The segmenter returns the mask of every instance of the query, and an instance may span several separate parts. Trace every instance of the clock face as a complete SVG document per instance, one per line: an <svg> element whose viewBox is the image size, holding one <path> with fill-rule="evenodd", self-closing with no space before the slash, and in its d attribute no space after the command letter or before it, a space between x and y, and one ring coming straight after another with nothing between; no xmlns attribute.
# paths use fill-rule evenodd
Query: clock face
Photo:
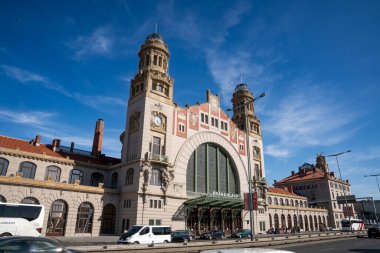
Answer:
<svg viewBox="0 0 380 253"><path fill-rule="evenodd" d="M154 119L154 123L156 126L160 126L162 124L162 120L161 117L157 116L155 116Z"/></svg>

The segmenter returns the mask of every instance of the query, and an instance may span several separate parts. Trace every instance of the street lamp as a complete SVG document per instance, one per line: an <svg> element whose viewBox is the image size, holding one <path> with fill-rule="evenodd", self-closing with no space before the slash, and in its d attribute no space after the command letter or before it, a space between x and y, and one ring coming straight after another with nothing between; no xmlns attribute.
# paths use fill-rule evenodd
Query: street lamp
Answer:
<svg viewBox="0 0 380 253"><path fill-rule="evenodd" d="M379 191L380 193L380 187L379 182L377 177L380 176L380 174L376 174L372 175L366 175L363 177L375 177L376 179ZM378 225L377 213L376 206L373 198L372 197L373 208L374 206L375 218L376 222Z"/></svg>
<svg viewBox="0 0 380 253"><path fill-rule="evenodd" d="M338 160L338 156L342 155L343 154L351 152L351 150L347 150L347 151L342 152L325 156L326 157L335 157L336 159L337 165L339 172L339 174L341 182L343 182L343 180L341 174L340 166ZM348 216L350 225L350 231L351 229L351 210L349 210L348 211L347 203L348 205L345 190L344 184L343 186L343 192L345 200L345 204L346 212L350 211L349 212Z"/></svg>
<svg viewBox="0 0 380 253"><path fill-rule="evenodd" d="M244 106L245 123L245 127L246 143L247 149L248 169L248 175L249 181L248 179L249 191L249 197L248 201L249 203L250 223L251 237L251 241L253 241L254 230L253 215L252 191L251 164L250 154L249 135L249 126L247 109L247 105L267 95L264 91L261 95L254 99L250 101L245 102L242 104L238 106L234 107L234 109L240 108ZM227 109L228 112L232 109Z"/></svg>

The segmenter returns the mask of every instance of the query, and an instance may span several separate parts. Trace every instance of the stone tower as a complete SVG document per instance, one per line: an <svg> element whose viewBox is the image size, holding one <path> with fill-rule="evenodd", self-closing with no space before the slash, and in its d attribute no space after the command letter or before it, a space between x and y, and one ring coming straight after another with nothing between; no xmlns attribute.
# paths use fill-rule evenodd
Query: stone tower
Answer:
<svg viewBox="0 0 380 253"><path fill-rule="evenodd" d="M243 83L239 83L236 87L231 100L233 104L233 111L234 113L232 118L233 122L237 125L239 129L245 131L245 121L246 117L245 113L247 113L248 118L248 122L249 132L251 136L257 136L257 137L261 136L260 124L260 120L254 115L254 98L253 94L249 89L248 85Z"/></svg>

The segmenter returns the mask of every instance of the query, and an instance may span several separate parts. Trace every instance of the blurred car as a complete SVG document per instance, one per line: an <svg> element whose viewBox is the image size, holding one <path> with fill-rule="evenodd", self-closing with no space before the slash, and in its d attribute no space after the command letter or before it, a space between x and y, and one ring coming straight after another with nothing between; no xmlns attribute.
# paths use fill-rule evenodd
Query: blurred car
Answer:
<svg viewBox="0 0 380 253"><path fill-rule="evenodd" d="M202 239L210 239L208 240L215 239L223 239L225 238L225 234L224 231L220 230L215 230L213 231L207 231L201 234L200 237Z"/></svg>
<svg viewBox="0 0 380 253"><path fill-rule="evenodd" d="M171 242L185 242L185 240L189 241L193 240L192 239L191 233L187 230L176 230L172 232L171 237Z"/></svg>
<svg viewBox="0 0 380 253"><path fill-rule="evenodd" d="M251 236L251 230L249 229L242 229L235 231L231 236L231 237L236 238L250 238Z"/></svg>
<svg viewBox="0 0 380 253"><path fill-rule="evenodd" d="M59 252L60 253L81 253L81 251L72 250L70 249L66 249L62 247L54 240L47 238L39 237L14 236L16 237L4 237L0 238L0 252L21 253L32 252L55 253Z"/></svg>
<svg viewBox="0 0 380 253"><path fill-rule="evenodd" d="M374 226L369 228L367 232L369 238L370 238L374 237L372 238L380 237L380 225L376 225Z"/></svg>

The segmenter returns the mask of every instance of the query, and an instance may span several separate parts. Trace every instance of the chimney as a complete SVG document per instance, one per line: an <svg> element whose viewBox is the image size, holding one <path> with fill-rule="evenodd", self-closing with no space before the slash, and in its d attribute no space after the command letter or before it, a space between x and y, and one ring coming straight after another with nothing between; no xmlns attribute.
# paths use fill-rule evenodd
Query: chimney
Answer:
<svg viewBox="0 0 380 253"><path fill-rule="evenodd" d="M291 171L291 174L292 176L295 175L295 171Z"/></svg>
<svg viewBox="0 0 380 253"><path fill-rule="evenodd" d="M104 123L103 119L99 119L96 121L96 125L94 135L92 150L92 155L97 156L98 156L101 154L102 142L104 130Z"/></svg>
<svg viewBox="0 0 380 253"><path fill-rule="evenodd" d="M55 151L60 148L60 139L53 139L52 144L52 150Z"/></svg>
<svg viewBox="0 0 380 253"><path fill-rule="evenodd" d="M42 136L37 135L35 139L34 145L38 147L39 145L40 147L41 137Z"/></svg>
<svg viewBox="0 0 380 253"><path fill-rule="evenodd" d="M71 142L70 151L72 154L74 151L74 142Z"/></svg>
<svg viewBox="0 0 380 253"><path fill-rule="evenodd" d="M326 161L325 156L324 157L321 153L321 155L318 155L316 159L316 167L322 170L323 171L328 173L329 171L329 167Z"/></svg>

